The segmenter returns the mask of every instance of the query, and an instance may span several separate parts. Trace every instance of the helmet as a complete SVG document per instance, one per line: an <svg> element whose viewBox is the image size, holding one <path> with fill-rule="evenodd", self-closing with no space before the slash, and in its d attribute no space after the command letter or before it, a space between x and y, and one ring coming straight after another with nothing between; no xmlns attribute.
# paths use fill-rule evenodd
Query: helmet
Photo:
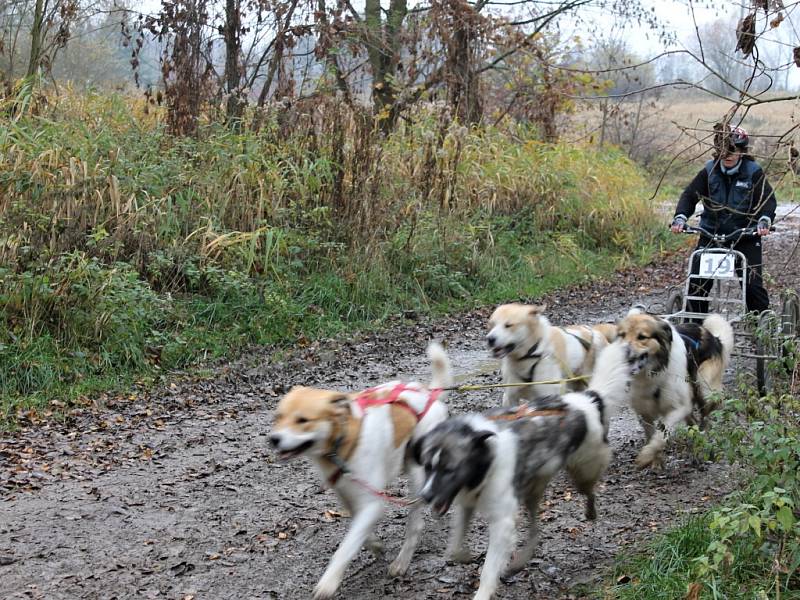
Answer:
<svg viewBox="0 0 800 600"><path fill-rule="evenodd" d="M747 133L743 128L736 126L730 126L730 142L737 148L746 148L749 143L749 137Z"/></svg>

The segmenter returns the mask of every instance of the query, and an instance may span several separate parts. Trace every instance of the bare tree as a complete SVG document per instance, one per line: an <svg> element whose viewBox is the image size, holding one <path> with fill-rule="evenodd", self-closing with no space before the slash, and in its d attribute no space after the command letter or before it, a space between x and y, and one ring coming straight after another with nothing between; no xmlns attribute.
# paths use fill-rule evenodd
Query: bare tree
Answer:
<svg viewBox="0 0 800 600"><path fill-rule="evenodd" d="M35 0L30 36L30 49L28 66L26 75L30 77L36 73L43 66L47 68L51 66L56 53L67 44L70 34L70 27L78 15L80 7L78 0Z"/></svg>

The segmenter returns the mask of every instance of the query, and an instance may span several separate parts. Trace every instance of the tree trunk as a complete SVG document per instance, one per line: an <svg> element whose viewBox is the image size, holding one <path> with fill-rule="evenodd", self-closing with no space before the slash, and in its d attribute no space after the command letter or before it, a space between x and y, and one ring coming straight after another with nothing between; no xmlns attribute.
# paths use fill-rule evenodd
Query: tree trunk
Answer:
<svg viewBox="0 0 800 600"><path fill-rule="evenodd" d="M641 115L643 106L645 99L645 93L640 93L636 113L630 135L630 143L628 153L629 158L634 159L635 157L641 122Z"/></svg>
<svg viewBox="0 0 800 600"><path fill-rule="evenodd" d="M473 66L473 60L477 38L474 20L475 14L472 8L465 2L454 0L450 5L454 27L452 38L448 50L449 73L448 98L449 103L461 122L470 125L479 123L482 117L482 106L479 93L479 77Z"/></svg>
<svg viewBox="0 0 800 600"><path fill-rule="evenodd" d="M338 63L335 53L331 51L331 29L327 17L327 10L325 0L318 0L317 5L317 10L320 32L318 42L318 52L322 52L322 55L318 54L319 57L324 56L326 64L334 76L336 87L343 96L347 104L352 107L353 102L348 83Z"/></svg>
<svg viewBox="0 0 800 600"><path fill-rule="evenodd" d="M240 37L241 25L241 7L240 0L226 0L224 38L226 50L225 73L226 92L228 96L226 110L227 119L231 126L238 129L241 125L241 119L244 105L244 101L241 95L241 72L240 65L241 41Z"/></svg>
<svg viewBox="0 0 800 600"><path fill-rule="evenodd" d="M604 146L606 138L606 133L608 117L608 99L604 99L601 104L601 111L602 115L601 124L601 128L599 144L600 148Z"/></svg>
<svg viewBox="0 0 800 600"><path fill-rule="evenodd" d="M393 129L400 113L396 105L397 93L394 78L396 67L399 61L400 39L403 22L407 14L407 0L391 0L384 27L382 22L380 0L365 0L365 11L366 43L368 50L368 55L373 77L372 96L374 113L382 130L387 133Z"/></svg>
<svg viewBox="0 0 800 600"><path fill-rule="evenodd" d="M29 63L26 76L33 76L38 70L41 65L42 54L44 43L44 18L47 8L45 0L36 0L31 31L31 43L29 59Z"/></svg>

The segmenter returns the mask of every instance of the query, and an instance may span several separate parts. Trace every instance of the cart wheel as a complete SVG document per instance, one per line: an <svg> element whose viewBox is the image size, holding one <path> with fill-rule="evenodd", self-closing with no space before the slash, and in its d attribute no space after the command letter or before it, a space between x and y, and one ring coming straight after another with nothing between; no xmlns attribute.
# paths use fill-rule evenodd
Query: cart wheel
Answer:
<svg viewBox="0 0 800 600"><path fill-rule="evenodd" d="M780 324L774 311L768 309L759 316L755 334L755 352L757 356L756 361L756 374L759 393L763 396L773 391L775 386L774 374L770 368L771 364L779 358L780 348Z"/></svg>
<svg viewBox="0 0 800 600"><path fill-rule="evenodd" d="M781 332L786 336L794 337L798 336L798 328L800 328L800 300L794 291L787 291L783 293L783 299L781 315Z"/></svg>
<svg viewBox="0 0 800 600"><path fill-rule="evenodd" d="M674 287L669 290L665 306L665 310L666 314L671 315L683 311L683 293L681 289Z"/></svg>

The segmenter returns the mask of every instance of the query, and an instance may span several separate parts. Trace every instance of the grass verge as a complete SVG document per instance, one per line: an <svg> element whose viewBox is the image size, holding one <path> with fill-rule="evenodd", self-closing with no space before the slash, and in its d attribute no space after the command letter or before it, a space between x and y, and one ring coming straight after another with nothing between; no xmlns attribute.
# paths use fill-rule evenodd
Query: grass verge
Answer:
<svg viewBox="0 0 800 600"><path fill-rule="evenodd" d="M729 400L717 414L709 432L688 431L694 452L705 458L711 457L740 465L746 475L741 491L733 494L720 505L702 514L687 517L682 524L658 536L645 547L633 554L622 557L614 569L613 579L598 597L617 600L644 600L668 598L741 600L764 599L786 600L800 598L800 425L800 399L791 395Z"/></svg>

